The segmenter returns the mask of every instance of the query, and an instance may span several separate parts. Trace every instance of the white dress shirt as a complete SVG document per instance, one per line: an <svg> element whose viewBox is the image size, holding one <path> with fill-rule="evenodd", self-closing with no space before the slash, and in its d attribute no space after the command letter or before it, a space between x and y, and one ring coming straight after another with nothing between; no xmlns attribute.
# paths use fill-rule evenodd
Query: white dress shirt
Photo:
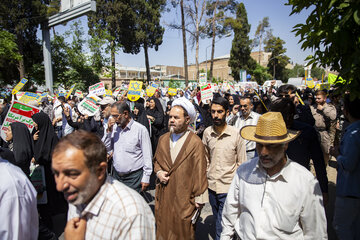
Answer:
<svg viewBox="0 0 360 240"><path fill-rule="evenodd" d="M153 214L149 206L145 201L142 196L122 183L107 175L107 179L95 196L86 206L81 205L77 206L69 204L68 216L68 220L77 217L81 217L85 218L87 222L85 239L90 240L95 240L126 239L130 240L137 239L144 239L155 240L155 222Z"/></svg>
<svg viewBox="0 0 360 240"><path fill-rule="evenodd" d="M261 115L253 111L251 111L248 117L245 119L241 113L242 112L239 112L237 113L238 117L236 121L234 126L240 130L238 131L240 131L242 127L252 125L257 125L258 120ZM256 146L256 143L253 141L245 140L246 144L246 151L248 151L255 150Z"/></svg>
<svg viewBox="0 0 360 240"><path fill-rule="evenodd" d="M22 239L37 240L39 228L38 227L38 219L36 191L30 181L20 168L0 158L0 217L1 221L0 228L0 239Z"/></svg>
<svg viewBox="0 0 360 240"><path fill-rule="evenodd" d="M260 239L327 239L327 225L321 190L318 182L311 172L302 166L288 159L286 164L280 172L270 177L266 172L258 163L258 156L240 165L230 187L223 210L222 221L223 231L222 229L221 239L232 239L231 237L235 232L240 238L245 240Z"/></svg>

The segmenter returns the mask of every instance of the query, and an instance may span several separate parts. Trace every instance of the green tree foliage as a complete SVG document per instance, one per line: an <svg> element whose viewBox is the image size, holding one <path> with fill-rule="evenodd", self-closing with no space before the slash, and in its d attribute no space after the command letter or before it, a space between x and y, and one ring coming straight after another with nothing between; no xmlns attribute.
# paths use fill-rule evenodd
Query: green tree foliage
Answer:
<svg viewBox="0 0 360 240"><path fill-rule="evenodd" d="M228 64L231 67L233 79L237 81L241 80L239 74L241 69L246 70L251 75L256 66L255 60L250 56L251 50L251 41L248 35L250 31L250 26L247 19L247 13L245 7L243 3L239 3L237 7L236 17L237 18L230 22L234 32L234 37L230 54L230 58Z"/></svg>
<svg viewBox="0 0 360 240"><path fill-rule="evenodd" d="M316 79L321 80L322 78L323 73L325 76L325 70L322 68L318 67L317 68L314 64L311 70L311 77L314 78L318 78Z"/></svg>
<svg viewBox="0 0 360 240"><path fill-rule="evenodd" d="M97 7L96 12L89 14L88 18L89 34L93 37L97 35L100 38L106 38L107 44L111 54L112 85L112 89L116 86L115 76L115 52L121 48L126 53L137 54L140 50L140 43L136 40L138 15L137 13L138 9L136 8L137 4L137 0L96 0Z"/></svg>
<svg viewBox="0 0 360 240"><path fill-rule="evenodd" d="M68 31L67 31L62 35L55 35L52 41L52 57L54 80L54 85L57 86L61 85L67 89L73 84L76 83L78 89L86 90L91 85L99 81L99 77L96 73L96 67L92 66L91 63L92 56L87 55L84 49L86 45L86 40L83 38L84 32L79 22L75 22Z"/></svg>
<svg viewBox="0 0 360 240"><path fill-rule="evenodd" d="M206 13L208 17L207 22L206 34L210 38L212 38L212 47L211 52L210 69L210 73L209 78L212 79L213 75L213 63L215 48L215 38L218 37L220 38L224 36L229 34L231 27L232 18L235 13L237 4L237 0L208 0L206 8L208 9Z"/></svg>
<svg viewBox="0 0 360 240"><path fill-rule="evenodd" d="M169 86L171 88L176 88L174 89L180 88L181 84L181 82L173 79L170 79L168 87Z"/></svg>
<svg viewBox="0 0 360 240"><path fill-rule="evenodd" d="M328 66L333 70L339 72L339 76L346 80L345 84L341 86L341 90L349 89L351 93L352 97L360 96L360 57L360 2L353 0L324 0L320 1L314 0L289 0L287 5L292 5L292 14L297 14L301 13L303 9L313 8L305 23L301 23L294 26L294 31L296 36L300 36L300 41L304 50L309 49L314 50L314 55L308 57L309 63L318 64L324 67Z"/></svg>
<svg viewBox="0 0 360 240"><path fill-rule="evenodd" d="M269 60L268 66L269 70L269 72L273 77L274 79L283 80L287 79L285 67L289 63L289 59L290 58L283 54L285 54L286 50L287 49L282 46L286 43L284 41L278 37L272 36L267 42L265 49L266 52L271 52L272 54Z"/></svg>
<svg viewBox="0 0 360 240"><path fill-rule="evenodd" d="M285 75L287 75L287 79L285 79L283 80L288 80L288 78L289 78L304 77L305 75L304 67L303 65L295 64L295 65L292 69L288 69L286 70L287 74Z"/></svg>
<svg viewBox="0 0 360 240"><path fill-rule="evenodd" d="M40 0L25 1L23 0L4 0L0 2L0 29L7 31L15 36L14 42L16 43L18 52L22 57L17 59L16 63L9 63L0 70L2 73L3 81L12 85L19 81L19 79L26 75L29 79L33 77L33 65L42 62L42 57L41 46L36 35L39 25L46 17L47 6Z"/></svg>
<svg viewBox="0 0 360 240"><path fill-rule="evenodd" d="M150 68L149 64L148 49L153 48L157 51L159 46L162 44L164 29L160 24L161 12L164 8L167 0L139 0L137 5L139 12L138 10L137 26L136 41L140 43L144 50L147 80L148 84L151 81Z"/></svg>
<svg viewBox="0 0 360 240"><path fill-rule="evenodd" d="M259 47L259 61L258 63L260 64L261 55L260 53L262 50L262 45L268 41L272 36L272 29L270 28L269 17L264 17L257 27L255 34L255 37L252 43L252 46L255 47Z"/></svg>
<svg viewBox="0 0 360 240"><path fill-rule="evenodd" d="M252 74L258 84L261 85L267 80L272 79L272 75L268 73L268 68L266 67L264 67L256 63L256 68L254 69Z"/></svg>

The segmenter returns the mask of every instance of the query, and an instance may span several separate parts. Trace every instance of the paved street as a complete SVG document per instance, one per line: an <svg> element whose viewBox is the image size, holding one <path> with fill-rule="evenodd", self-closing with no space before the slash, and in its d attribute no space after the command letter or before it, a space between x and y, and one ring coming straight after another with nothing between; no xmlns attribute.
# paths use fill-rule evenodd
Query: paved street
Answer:
<svg viewBox="0 0 360 240"><path fill-rule="evenodd" d="M327 170L329 182L329 203L326 210L328 223L328 234L329 240L337 240L334 230L331 225L333 216L333 212L335 199L336 175L336 162L333 158L329 163ZM214 239L215 233L215 227L213 221L212 211L209 203L206 203L202 211L201 215L197 224L196 235L196 239L203 240L209 240ZM145 197L149 203L152 210L154 210L154 198L155 190L149 190ZM64 224L63 217L59 216L56 220L57 228L58 232L62 232L60 227ZM64 239L62 234L59 239L62 240Z"/></svg>

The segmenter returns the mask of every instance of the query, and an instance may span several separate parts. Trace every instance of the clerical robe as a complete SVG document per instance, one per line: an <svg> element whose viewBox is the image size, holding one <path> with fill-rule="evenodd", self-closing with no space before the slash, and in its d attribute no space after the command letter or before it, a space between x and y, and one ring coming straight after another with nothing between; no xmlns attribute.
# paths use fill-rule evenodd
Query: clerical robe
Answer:
<svg viewBox="0 0 360 240"><path fill-rule="evenodd" d="M200 138L192 132L187 132L184 136L179 139L174 147L170 146L170 133L164 134L159 140L158 146L154 158L154 170L156 173L161 170L168 172L169 179L166 185L158 182L156 186L155 202L156 234L158 240L189 239L195 239L195 226L191 223L191 219L194 215L196 211L195 202L195 197L199 197L206 191L208 186L206 172L207 165L205 154L205 148Z"/></svg>

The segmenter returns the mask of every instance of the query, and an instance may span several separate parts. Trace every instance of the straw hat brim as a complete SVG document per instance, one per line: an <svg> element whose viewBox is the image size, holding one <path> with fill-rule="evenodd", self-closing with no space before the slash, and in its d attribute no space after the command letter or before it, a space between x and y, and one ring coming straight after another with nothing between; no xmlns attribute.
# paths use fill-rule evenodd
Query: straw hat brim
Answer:
<svg viewBox="0 0 360 240"><path fill-rule="evenodd" d="M289 142L295 139L300 133L300 131L288 130L290 129L287 130L288 132L286 137L280 140L276 140L272 139L273 140L267 140L261 139L255 136L256 128L256 126L250 125L248 126L243 126L245 127L241 128L240 133L241 137L242 137L247 140L265 144L280 144Z"/></svg>

